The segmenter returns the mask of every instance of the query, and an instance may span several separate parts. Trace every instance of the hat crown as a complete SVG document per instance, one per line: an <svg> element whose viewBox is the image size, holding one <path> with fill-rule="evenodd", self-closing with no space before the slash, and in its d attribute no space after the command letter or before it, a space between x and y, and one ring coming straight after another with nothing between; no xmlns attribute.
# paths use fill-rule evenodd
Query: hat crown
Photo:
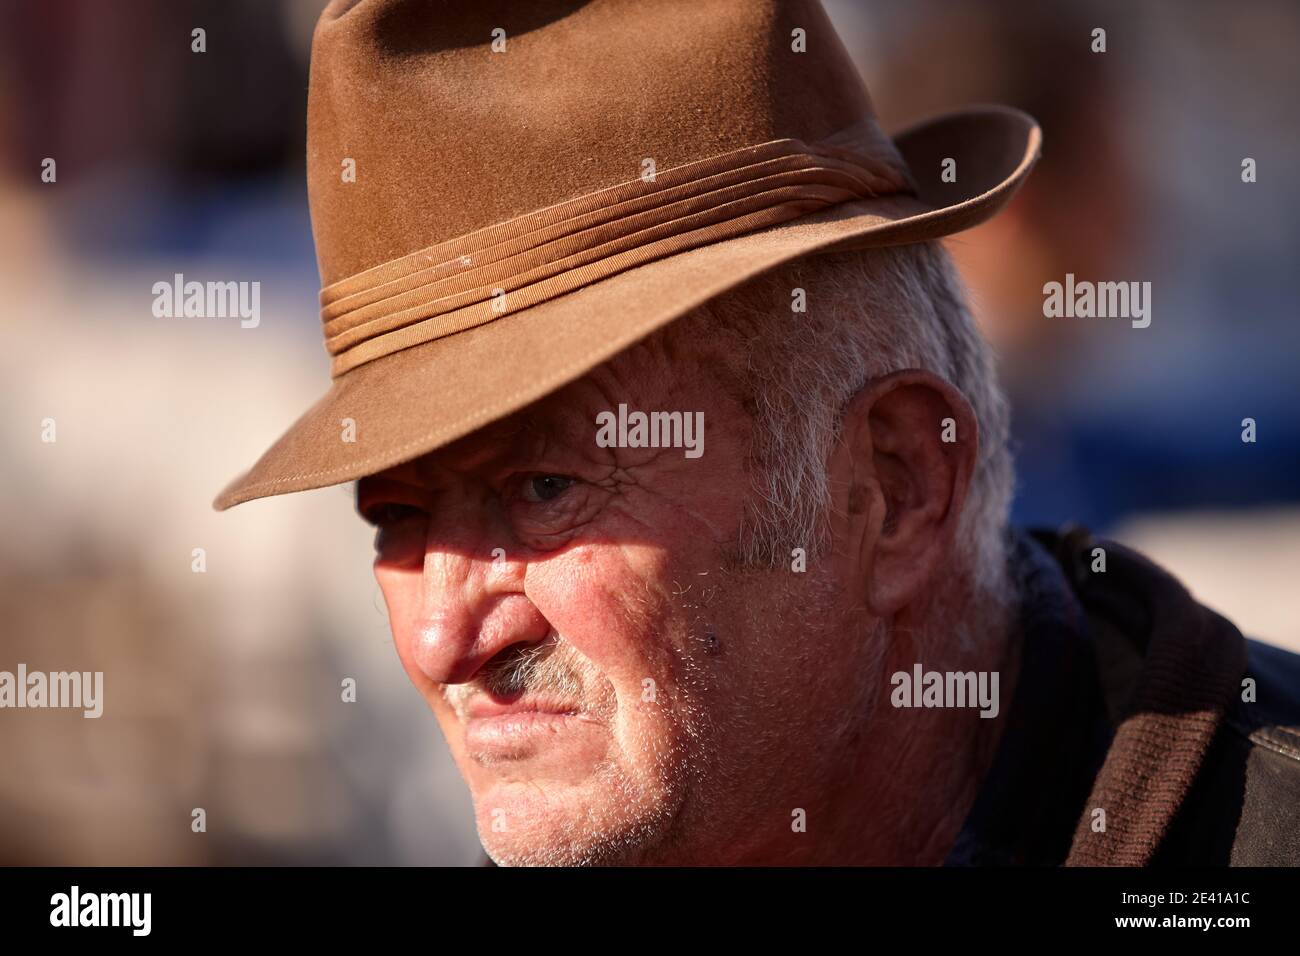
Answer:
<svg viewBox="0 0 1300 956"><path fill-rule="evenodd" d="M442 4L404 0L335 0L323 13L313 40L308 117L308 187L320 272L326 285L423 248L642 176L651 167L660 171L775 139L821 140L859 123L874 131L886 163L898 163L888 140L879 134L862 80L816 0L529 0L459 0Z"/></svg>

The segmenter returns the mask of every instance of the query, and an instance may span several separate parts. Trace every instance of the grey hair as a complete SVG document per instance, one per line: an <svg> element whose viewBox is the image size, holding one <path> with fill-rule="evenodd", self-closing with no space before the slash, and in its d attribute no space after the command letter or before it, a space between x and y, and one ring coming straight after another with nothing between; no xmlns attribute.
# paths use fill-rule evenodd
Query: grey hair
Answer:
<svg viewBox="0 0 1300 956"><path fill-rule="evenodd" d="M810 557L828 546L828 510L831 499L826 464L841 431L841 416L849 400L872 379L901 369L920 368L938 375L959 390L972 405L979 428L978 460L959 528L956 567L969 594L1004 609L1010 599L1006 562L1008 509L1014 482L1008 439L1010 412L996 379L992 349L974 326L959 278L945 250L934 242L806 257L770 271L697 309L688 324L700 323L714 335L731 333L744 342L744 368L739 371L755 421L751 474L754 487L735 556L742 565L774 567L789 561L792 547L805 546ZM795 289L806 293L806 313L791 312Z"/></svg>

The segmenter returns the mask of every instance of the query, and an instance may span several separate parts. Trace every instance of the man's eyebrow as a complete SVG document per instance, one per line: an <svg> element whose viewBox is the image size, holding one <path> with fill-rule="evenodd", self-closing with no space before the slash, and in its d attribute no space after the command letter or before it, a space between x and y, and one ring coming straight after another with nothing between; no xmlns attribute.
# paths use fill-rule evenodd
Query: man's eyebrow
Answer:
<svg viewBox="0 0 1300 956"><path fill-rule="evenodd" d="M506 470L537 461L557 445L576 449L582 447L584 436L583 425L589 419L584 409L566 407L546 413L519 416L489 424L478 432L470 445L463 446L463 450L449 461L442 456L438 467L466 473L486 469L494 471ZM368 492L378 483L407 484L419 488L437 476L418 459L414 463L416 480L387 479L377 475L364 476L353 483L354 508L364 518L362 503ZM594 436L594 417L590 435Z"/></svg>
<svg viewBox="0 0 1300 956"><path fill-rule="evenodd" d="M581 451L588 443L594 447L595 424L594 413L589 415L586 409L569 406L549 410L544 414L533 414L513 420L490 437L506 447L493 449L489 446L478 463L504 468L535 461L546 456L549 451L557 447Z"/></svg>
<svg viewBox="0 0 1300 956"><path fill-rule="evenodd" d="M496 470L522 458L535 457L537 448L545 442L545 432L530 421L507 420L486 425L451 454L442 458L438 466L459 473L468 473L483 470ZM431 471L417 462L417 470L421 478L426 480L433 477Z"/></svg>
<svg viewBox="0 0 1300 956"><path fill-rule="evenodd" d="M547 456L552 450L557 449L567 457L574 455L589 461L599 449L596 439L598 429L597 420L598 410L579 404L567 404L549 411L545 416L529 420L526 441L522 441L512 451L511 457L516 460L530 460Z"/></svg>

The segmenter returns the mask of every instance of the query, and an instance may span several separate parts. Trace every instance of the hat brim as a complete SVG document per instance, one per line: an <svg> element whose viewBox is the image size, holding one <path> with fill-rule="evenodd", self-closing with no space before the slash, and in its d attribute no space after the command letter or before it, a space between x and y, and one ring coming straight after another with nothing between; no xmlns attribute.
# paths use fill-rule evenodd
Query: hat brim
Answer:
<svg viewBox="0 0 1300 956"><path fill-rule="evenodd" d="M780 264L808 254L919 242L958 232L990 218L1009 200L1039 157L1041 133L1031 116L1006 107L974 107L925 121L893 138L917 182L917 195L846 202L816 214L653 261L480 326L376 359L345 373L247 472L228 485L212 503L220 511L249 500L349 482L422 456L522 408L573 381L642 338L719 295ZM940 174L945 160L955 159L955 182L944 182ZM355 441L342 441L342 420L355 421Z"/></svg>

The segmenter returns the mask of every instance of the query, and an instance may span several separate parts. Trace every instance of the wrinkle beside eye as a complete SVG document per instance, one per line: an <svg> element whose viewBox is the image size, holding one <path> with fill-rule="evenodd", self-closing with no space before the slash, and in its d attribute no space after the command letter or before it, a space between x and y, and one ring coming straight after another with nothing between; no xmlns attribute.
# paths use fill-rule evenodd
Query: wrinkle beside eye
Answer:
<svg viewBox="0 0 1300 956"><path fill-rule="evenodd" d="M566 475L534 474L524 477L521 490L515 492L508 506L515 532L522 543L540 550L552 550L564 544L595 519L608 496L608 492L600 487ZM541 497L534 493L540 490L552 497Z"/></svg>

